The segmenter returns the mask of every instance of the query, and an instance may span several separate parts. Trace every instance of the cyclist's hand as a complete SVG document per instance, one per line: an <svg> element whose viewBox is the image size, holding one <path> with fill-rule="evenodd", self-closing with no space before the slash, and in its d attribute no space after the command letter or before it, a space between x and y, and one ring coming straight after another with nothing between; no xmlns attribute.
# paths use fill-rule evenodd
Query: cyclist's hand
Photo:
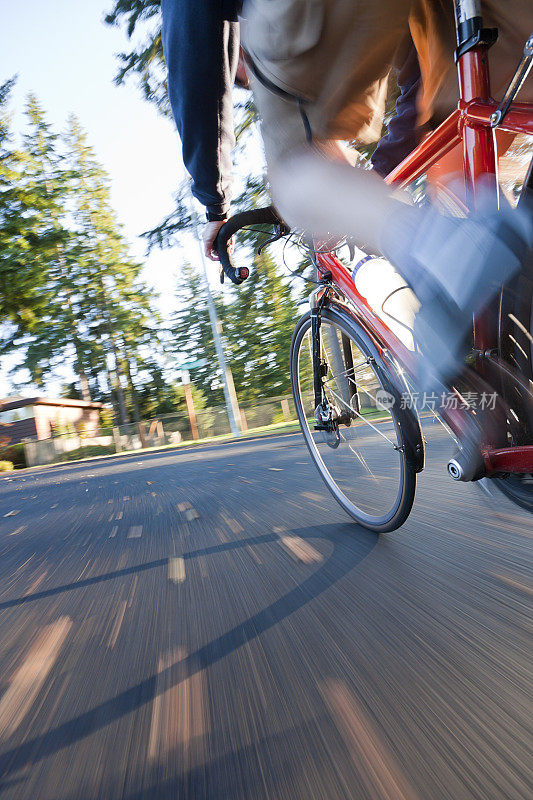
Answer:
<svg viewBox="0 0 533 800"><path fill-rule="evenodd" d="M204 244L205 254L211 261L219 261L218 255L214 247L214 241L220 229L226 220L220 221L212 221L205 224L202 234L202 239ZM233 251L234 241L232 237L228 244L228 251L231 255Z"/></svg>

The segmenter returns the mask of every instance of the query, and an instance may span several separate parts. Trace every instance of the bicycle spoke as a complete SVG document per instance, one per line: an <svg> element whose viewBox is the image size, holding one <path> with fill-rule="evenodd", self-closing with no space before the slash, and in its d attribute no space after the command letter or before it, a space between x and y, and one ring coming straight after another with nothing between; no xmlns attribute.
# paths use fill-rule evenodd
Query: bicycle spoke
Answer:
<svg viewBox="0 0 533 800"><path fill-rule="evenodd" d="M353 373L355 375L356 370L359 371L363 369L368 366L368 360L362 364L356 368L357 367L350 368L343 372L333 376L332 376L323 382L328 383L331 381L335 380L340 377L346 377L350 380L355 384L355 382L349 377L349 373Z"/></svg>
<svg viewBox="0 0 533 800"><path fill-rule="evenodd" d="M396 445L387 436L362 415L356 411L350 406L338 395L329 386L329 389L335 398L345 405L349 410L369 426L377 433L396 449Z"/></svg>

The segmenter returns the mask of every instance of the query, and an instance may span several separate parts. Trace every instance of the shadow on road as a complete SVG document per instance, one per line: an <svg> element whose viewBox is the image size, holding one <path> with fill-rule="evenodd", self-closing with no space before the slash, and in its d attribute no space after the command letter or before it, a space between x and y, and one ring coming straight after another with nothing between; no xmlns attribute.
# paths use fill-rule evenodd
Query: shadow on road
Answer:
<svg viewBox="0 0 533 800"><path fill-rule="evenodd" d="M129 575L167 566L169 558L163 558L154 561L136 565L89 578L62 585L9 600L0 602L0 611L57 595L65 592L83 588ZM256 545L276 541L279 537L275 534L262 535L241 541L235 541L189 552L182 554L185 560L235 549L248 545Z"/></svg>
<svg viewBox="0 0 533 800"><path fill-rule="evenodd" d="M167 558L157 560L122 569L63 585L9 600L0 603L0 611L57 595L69 591L86 587L108 581L125 576L153 569L157 567L166 566L168 562Z"/></svg>
<svg viewBox="0 0 533 800"><path fill-rule="evenodd" d="M158 687L164 686L167 690L223 659L303 607L349 573L369 555L378 541L378 536L348 523L319 525L290 531L303 538L326 538L334 545L331 555L306 579L271 604L197 650L184 659L161 672L155 673L93 708L46 732L0 755L0 775L4 776L56 753L150 702L158 695ZM166 558L53 589L8 602L13 605L108 580L121 575L142 571L167 564ZM187 553L182 557L190 559L199 555L233 549L277 539L275 533L219 545Z"/></svg>

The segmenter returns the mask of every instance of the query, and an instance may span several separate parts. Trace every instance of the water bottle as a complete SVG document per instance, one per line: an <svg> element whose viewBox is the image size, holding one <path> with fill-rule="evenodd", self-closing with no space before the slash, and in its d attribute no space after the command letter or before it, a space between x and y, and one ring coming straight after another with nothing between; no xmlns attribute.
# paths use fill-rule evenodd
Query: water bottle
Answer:
<svg viewBox="0 0 533 800"><path fill-rule="evenodd" d="M358 291L366 300L372 310L395 334L410 350L414 350L414 345L412 333L414 318L420 306L419 302L412 291L390 262L381 257L370 255L355 247L355 265L352 270L352 278Z"/></svg>

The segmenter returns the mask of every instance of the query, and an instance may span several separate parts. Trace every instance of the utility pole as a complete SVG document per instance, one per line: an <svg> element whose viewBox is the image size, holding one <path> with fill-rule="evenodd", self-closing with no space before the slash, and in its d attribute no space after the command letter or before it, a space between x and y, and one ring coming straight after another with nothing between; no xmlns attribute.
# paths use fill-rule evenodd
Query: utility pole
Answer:
<svg viewBox="0 0 533 800"><path fill-rule="evenodd" d="M184 390L184 394L187 408L193 440L199 440L199 435L196 414L190 381L190 375L188 369L182 369L181 372L182 385Z"/></svg>
<svg viewBox="0 0 533 800"><path fill-rule="evenodd" d="M217 356L219 367L221 373L226 405L230 427L232 432L235 436L239 436L241 432L241 427L240 412L231 371L226 361L222 342L220 334L221 326L210 289L206 263L202 242L197 221L195 228L200 253L203 272L204 284L208 306L210 320Z"/></svg>

